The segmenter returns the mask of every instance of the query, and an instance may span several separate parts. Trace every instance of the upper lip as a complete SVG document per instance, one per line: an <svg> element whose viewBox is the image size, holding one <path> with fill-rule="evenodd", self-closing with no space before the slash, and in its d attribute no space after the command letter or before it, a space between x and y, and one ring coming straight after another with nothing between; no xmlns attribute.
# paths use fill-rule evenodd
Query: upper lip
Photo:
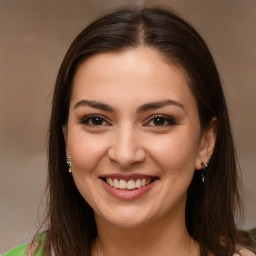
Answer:
<svg viewBox="0 0 256 256"><path fill-rule="evenodd" d="M147 179L159 179L159 177L151 175L139 174L133 173L135 174L125 174L117 173L114 173L110 174L102 175L99 177L104 179L107 178L111 178L115 179L115 178L119 180L124 180L126 181L133 180L146 178Z"/></svg>

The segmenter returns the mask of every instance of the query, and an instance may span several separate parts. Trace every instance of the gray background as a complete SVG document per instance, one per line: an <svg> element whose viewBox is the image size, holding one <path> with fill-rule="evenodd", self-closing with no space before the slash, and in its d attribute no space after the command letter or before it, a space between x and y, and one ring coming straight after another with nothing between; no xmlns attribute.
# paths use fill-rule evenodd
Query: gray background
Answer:
<svg viewBox="0 0 256 256"><path fill-rule="evenodd" d="M59 66L68 47L74 38L88 23L108 9L125 4L165 4L174 8L197 28L207 42L214 56L222 78L231 116L237 150L243 174L244 188L244 194L246 209L245 222L241 224L244 229L256 226L255 214L256 210L256 189L255 185L256 177L255 167L256 163L256 99L256 0L176 0L163 1L73 0L0 0L0 254L17 244L28 242L38 227L44 215L45 199L41 200L44 192L46 173L46 136L51 104L52 90Z"/></svg>

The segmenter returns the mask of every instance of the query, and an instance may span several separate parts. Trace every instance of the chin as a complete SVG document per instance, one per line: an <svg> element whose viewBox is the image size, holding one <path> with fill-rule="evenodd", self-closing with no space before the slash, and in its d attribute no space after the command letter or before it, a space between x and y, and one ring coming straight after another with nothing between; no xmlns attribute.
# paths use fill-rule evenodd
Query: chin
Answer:
<svg viewBox="0 0 256 256"><path fill-rule="evenodd" d="M135 229L140 228L150 223L150 220L154 218L149 216L145 212L144 215L141 211L132 209L127 209L127 207L122 207L124 208L120 211L116 210L114 214L112 209L109 213L108 215L104 214L102 216L102 213L100 219L107 222L111 225L115 226L119 228L130 229ZM97 213L95 217L96 219L97 222Z"/></svg>

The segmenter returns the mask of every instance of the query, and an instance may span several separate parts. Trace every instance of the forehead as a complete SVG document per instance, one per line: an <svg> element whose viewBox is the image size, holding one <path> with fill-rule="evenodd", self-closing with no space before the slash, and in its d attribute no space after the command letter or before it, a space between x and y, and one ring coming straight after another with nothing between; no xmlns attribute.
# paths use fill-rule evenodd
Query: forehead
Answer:
<svg viewBox="0 0 256 256"><path fill-rule="evenodd" d="M123 103L131 101L134 103L145 103L142 101L147 101L164 100L169 97L174 100L185 101L189 101L195 105L195 99L190 90L186 74L181 67L172 63L167 61L160 53L148 47L142 47L135 49L130 49L122 52L114 53L101 53L91 57L80 65L74 77L71 103L86 98L104 101L113 100L122 98Z"/></svg>

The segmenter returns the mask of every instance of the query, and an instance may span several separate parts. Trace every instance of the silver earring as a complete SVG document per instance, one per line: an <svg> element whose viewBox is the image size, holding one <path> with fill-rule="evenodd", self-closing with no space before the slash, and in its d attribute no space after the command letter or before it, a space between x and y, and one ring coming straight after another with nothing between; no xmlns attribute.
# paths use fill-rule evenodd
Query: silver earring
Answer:
<svg viewBox="0 0 256 256"><path fill-rule="evenodd" d="M67 164L69 168L69 173L72 173L71 166L71 157L68 157L67 155L66 160Z"/></svg>
<svg viewBox="0 0 256 256"><path fill-rule="evenodd" d="M206 165L203 161L201 164L203 166L202 173L202 181L204 184L205 180L204 174L206 167L207 169L207 163Z"/></svg>
<svg viewBox="0 0 256 256"><path fill-rule="evenodd" d="M202 181L204 184L205 180L204 173L209 164L210 164L211 156L209 156L209 160L208 163L204 164L206 163L202 162L201 165L203 167L202 172Z"/></svg>

